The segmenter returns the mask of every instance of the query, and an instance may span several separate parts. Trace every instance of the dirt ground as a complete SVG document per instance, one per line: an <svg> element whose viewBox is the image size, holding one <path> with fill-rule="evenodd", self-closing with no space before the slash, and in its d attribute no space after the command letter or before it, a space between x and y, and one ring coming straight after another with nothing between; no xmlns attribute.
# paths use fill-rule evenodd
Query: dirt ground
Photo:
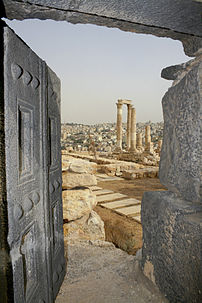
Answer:
<svg viewBox="0 0 202 303"><path fill-rule="evenodd" d="M104 208L98 205L95 210L100 216L104 222L105 226L106 241L112 242L116 247L120 248L130 254L135 255L138 249L142 248L142 228L141 224L131 218L124 216L119 214L114 211ZM107 189L129 196L131 198L135 198L141 201L144 191L156 191L165 190L166 188L162 186L158 178L142 178L144 179L128 180L104 181L98 182L98 186Z"/></svg>
<svg viewBox="0 0 202 303"><path fill-rule="evenodd" d="M166 299L151 282L143 274L139 267L139 264L136 257L127 254L121 250L114 247L108 242L97 241L98 243L86 243L68 246L68 253L67 272L62 286L56 300L56 303L169 303Z"/></svg>
<svg viewBox="0 0 202 303"><path fill-rule="evenodd" d="M118 192L122 194L128 195L130 197L135 198L139 200L141 200L144 192L147 191L155 191L166 190L166 189L160 182L158 178L141 178L143 179L128 180L122 179L124 180L110 181L104 181L98 182L98 186L99 186L105 189L113 190L114 192Z"/></svg>

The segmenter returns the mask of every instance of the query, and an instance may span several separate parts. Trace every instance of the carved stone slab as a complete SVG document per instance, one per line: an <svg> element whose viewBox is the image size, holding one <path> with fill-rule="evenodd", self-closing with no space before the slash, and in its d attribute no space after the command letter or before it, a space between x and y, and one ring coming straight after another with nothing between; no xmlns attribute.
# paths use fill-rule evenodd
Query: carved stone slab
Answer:
<svg viewBox="0 0 202 303"><path fill-rule="evenodd" d="M186 73L182 75L181 79L176 80L173 85L164 96L162 101L164 118L164 136L161 154L159 177L161 182L170 190L177 193L186 200L193 201L200 201L201 199L200 193L202 168L202 62L197 60Z"/></svg>

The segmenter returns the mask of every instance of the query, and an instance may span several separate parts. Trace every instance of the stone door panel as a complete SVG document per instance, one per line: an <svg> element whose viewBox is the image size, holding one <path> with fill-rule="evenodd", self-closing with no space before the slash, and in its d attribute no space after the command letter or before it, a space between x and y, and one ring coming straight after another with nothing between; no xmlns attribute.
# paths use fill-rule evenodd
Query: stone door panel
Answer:
<svg viewBox="0 0 202 303"><path fill-rule="evenodd" d="M52 103L53 96L48 101L48 69L45 63L9 28L5 26L4 31L4 94L6 169L7 202L8 214L8 241L13 271L14 303L42 303L53 302L64 277L65 270L62 222L61 177L60 148L60 111L52 112L52 116L48 117L47 105ZM60 104L60 86L57 82L57 104ZM52 183L55 189L53 195L48 193ZM49 123L52 131L49 137ZM49 145L52 156L49 158ZM53 122L49 122L53 117Z"/></svg>
<svg viewBox="0 0 202 303"><path fill-rule="evenodd" d="M62 189L61 166L61 157L60 138L61 130L60 107L60 81L54 72L47 66L48 92L48 134L49 141L48 145L49 151L49 190L50 212L50 217L52 232L52 254L53 284L53 295L55 299L61 284L64 278L65 272L64 246L63 235L61 235L61 231L63 228L62 195Z"/></svg>

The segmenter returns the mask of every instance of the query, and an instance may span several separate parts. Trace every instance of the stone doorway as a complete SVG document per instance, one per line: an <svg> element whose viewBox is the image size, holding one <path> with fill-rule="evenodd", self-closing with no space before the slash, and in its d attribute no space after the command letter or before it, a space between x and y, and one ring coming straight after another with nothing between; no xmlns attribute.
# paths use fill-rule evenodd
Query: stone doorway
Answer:
<svg viewBox="0 0 202 303"><path fill-rule="evenodd" d="M143 7L137 2L126 1L121 10L114 2L110 10L102 6L87 6L79 1L73 1L60 4L53 1L33 1L29 2L11 1L5 1L4 15L11 17L19 17L17 11L21 11L20 18L27 18L35 16L45 18L50 17L54 19L65 18L73 22L89 22L114 26L127 30L151 33L158 35L168 36L183 41L186 53L197 57L194 61L185 66L176 67L166 71L168 75L175 83L174 88L170 90L164 100L165 108L170 98L178 103L172 103L174 116L168 118L168 129L167 138L164 142L164 162L162 162L162 180L171 191L166 196L146 194L143 203L145 207L142 213L144 230L144 239L147 244L144 248L142 266L148 277L159 286L172 302L201 302L201 274L202 270L201 261L201 189L201 162L200 158L201 142L201 127L200 123L201 101L201 58L200 54L201 48L201 1L183 1L173 2L174 6L159 2L159 8L152 0ZM166 204L166 209L165 213L151 211L147 212L150 200L154 201L153 208L163 210ZM156 230L157 217L161 219L161 228L165 233L162 238ZM187 96L191 96L191 111L187 112L186 100ZM184 87L186 87L185 99L178 98ZM193 123L192 127L186 128L186 118ZM187 244L186 251L192 254L185 254L184 245L185 241ZM165 248L159 250L151 243L158 243L158 248ZM194 134L193 139L189 136L189 131ZM190 160L186 158L187 154L193 156ZM175 126L181 131L176 134ZM170 168L166 167L166 163L171 163ZM169 146L169 138L174 139ZM179 105L180 111L174 111ZM173 163L177 163L176 172ZM184 128L183 136L179 135ZM165 237L168 241L160 241ZM163 258L164 252L168 259ZM139 11L141 18L137 19ZM176 161L180 155L180 162ZM154 222L153 229L149 229ZM191 284L189 277L193 277ZM177 267L183 262L182 267ZM178 259L180 255L184 259ZM183 282L180 280L183 275Z"/></svg>

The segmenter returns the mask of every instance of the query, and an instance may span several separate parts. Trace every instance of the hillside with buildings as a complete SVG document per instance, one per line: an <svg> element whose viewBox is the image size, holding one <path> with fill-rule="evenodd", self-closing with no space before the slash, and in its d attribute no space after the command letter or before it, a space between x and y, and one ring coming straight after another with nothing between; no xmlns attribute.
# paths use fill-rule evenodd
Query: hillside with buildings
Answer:
<svg viewBox="0 0 202 303"><path fill-rule="evenodd" d="M116 123L106 123L91 125L87 125L76 123L62 123L61 128L61 145L63 150L82 151L88 151L90 146L93 142L98 152L107 152L105 153L113 152L116 148L117 141L116 132ZM163 133L163 122L153 122L149 121L147 122L139 122L136 124L137 134L140 133L142 134L142 139L143 145L145 142L145 127L149 125L151 130L151 140L153 143L155 149L158 145L158 141L162 139ZM126 149L127 124L123 122L123 149Z"/></svg>

